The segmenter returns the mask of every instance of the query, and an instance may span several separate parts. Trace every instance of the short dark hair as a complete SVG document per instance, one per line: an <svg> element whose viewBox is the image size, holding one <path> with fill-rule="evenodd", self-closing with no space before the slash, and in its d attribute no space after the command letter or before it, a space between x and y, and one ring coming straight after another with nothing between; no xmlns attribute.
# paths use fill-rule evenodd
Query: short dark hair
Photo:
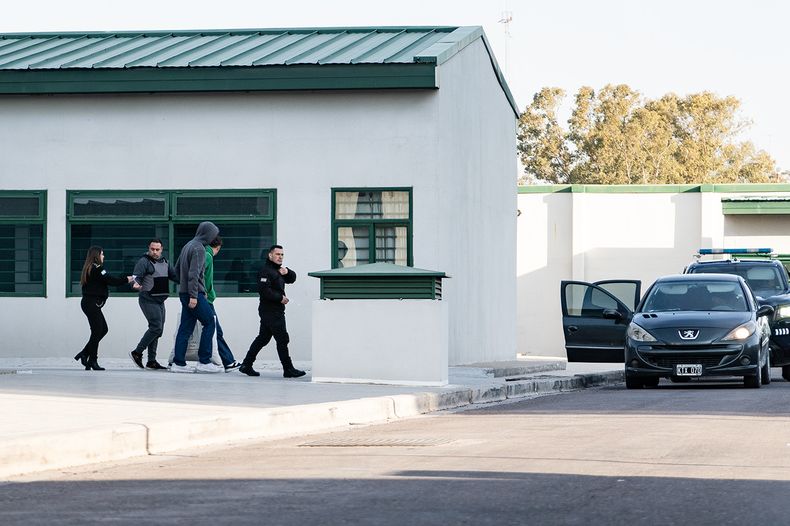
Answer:
<svg viewBox="0 0 790 526"><path fill-rule="evenodd" d="M268 253L272 253L275 249L283 249L282 245L274 244L269 249Z"/></svg>
<svg viewBox="0 0 790 526"><path fill-rule="evenodd" d="M149 247L151 243L159 243L157 244L163 245L163 243L161 239L157 238L152 238L148 243Z"/></svg>
<svg viewBox="0 0 790 526"><path fill-rule="evenodd" d="M223 243L223 241L220 235L217 235L209 244L210 247L221 247Z"/></svg>

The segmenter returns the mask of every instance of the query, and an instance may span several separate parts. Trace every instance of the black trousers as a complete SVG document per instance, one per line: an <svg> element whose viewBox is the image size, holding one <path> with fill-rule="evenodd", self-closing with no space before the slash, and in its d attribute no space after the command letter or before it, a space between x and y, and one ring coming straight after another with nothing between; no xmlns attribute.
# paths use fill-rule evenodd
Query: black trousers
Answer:
<svg viewBox="0 0 790 526"><path fill-rule="evenodd" d="M81 302L81 308L88 320L90 328L90 338L83 349L83 353L87 355L88 359L96 359L98 352L98 345L101 340L108 332L108 327L102 312L102 308L104 304L104 300L99 298L87 296L83 296Z"/></svg>
<svg viewBox="0 0 790 526"><path fill-rule="evenodd" d="M269 343L273 337L276 342L278 357L283 367L292 367L292 363L288 350L289 336L286 327L285 312L269 312L259 310L260 322L259 334L252 342L243 362L248 365L252 365L261 349Z"/></svg>

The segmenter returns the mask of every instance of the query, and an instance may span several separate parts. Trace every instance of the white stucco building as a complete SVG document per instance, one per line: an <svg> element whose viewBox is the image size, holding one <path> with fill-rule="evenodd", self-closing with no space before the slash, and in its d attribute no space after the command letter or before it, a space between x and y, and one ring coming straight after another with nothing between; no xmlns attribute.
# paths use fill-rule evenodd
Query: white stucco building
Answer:
<svg viewBox="0 0 790 526"><path fill-rule="evenodd" d="M4 310L2 356L71 356L83 347L89 328L80 308L78 275L89 244L104 246L108 270L127 275L151 238L160 237L171 262L201 220L213 220L226 242L214 265L219 295L216 305L225 335L239 360L259 328L253 277L264 249L276 241L285 246L286 262L300 277L289 289L288 322L294 360L311 359L311 302L318 297L318 283L307 272L370 262L383 261L447 272L443 295L449 311L449 364L512 359L516 353L516 106L480 27L424 27L121 33L0 35L0 145L0 230L5 252L0 255L0 300ZM100 346L100 356L124 357L147 327L133 293L113 292L104 310L111 330ZM180 304L171 296L160 355L170 351ZM274 349L267 348L260 357L274 359Z"/></svg>

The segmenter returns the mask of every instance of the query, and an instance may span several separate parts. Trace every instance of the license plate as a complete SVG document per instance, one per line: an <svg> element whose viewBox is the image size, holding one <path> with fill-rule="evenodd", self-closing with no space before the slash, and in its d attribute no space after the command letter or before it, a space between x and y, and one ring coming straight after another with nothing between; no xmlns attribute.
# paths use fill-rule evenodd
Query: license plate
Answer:
<svg viewBox="0 0 790 526"><path fill-rule="evenodd" d="M675 368L675 376L702 376L702 364L678 364Z"/></svg>

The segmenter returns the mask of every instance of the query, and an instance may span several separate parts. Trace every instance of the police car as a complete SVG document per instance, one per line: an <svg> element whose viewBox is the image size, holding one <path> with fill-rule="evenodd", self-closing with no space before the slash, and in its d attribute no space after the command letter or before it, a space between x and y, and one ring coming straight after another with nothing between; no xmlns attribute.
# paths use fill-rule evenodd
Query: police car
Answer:
<svg viewBox="0 0 790 526"><path fill-rule="evenodd" d="M782 375L785 380L790 381L790 281L787 270L770 248L747 249L737 248L727 249L700 249L693 262L686 267L684 273L689 274L712 273L737 275L742 277L750 287L761 305L771 305L774 309L774 313L769 319L771 332L770 345L771 367L782 367ZM721 255L725 259L703 260L705 256Z"/></svg>

